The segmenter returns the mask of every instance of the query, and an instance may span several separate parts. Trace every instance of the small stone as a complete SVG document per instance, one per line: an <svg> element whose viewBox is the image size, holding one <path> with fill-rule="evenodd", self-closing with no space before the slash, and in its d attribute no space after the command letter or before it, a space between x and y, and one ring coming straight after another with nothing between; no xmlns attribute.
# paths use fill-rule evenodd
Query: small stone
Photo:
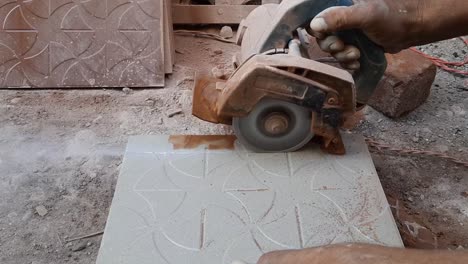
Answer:
<svg viewBox="0 0 468 264"><path fill-rule="evenodd" d="M456 249L457 250L464 250L465 248L463 246L459 245Z"/></svg>
<svg viewBox="0 0 468 264"><path fill-rule="evenodd" d="M85 125L85 127L89 128L91 125L90 121L89 123L88 121Z"/></svg>
<svg viewBox="0 0 468 264"><path fill-rule="evenodd" d="M154 106L155 102L156 101L150 98L148 98L145 100L145 104L150 106Z"/></svg>
<svg viewBox="0 0 468 264"><path fill-rule="evenodd" d="M468 198L468 191L464 191L460 193L462 194L461 195L466 198Z"/></svg>
<svg viewBox="0 0 468 264"><path fill-rule="evenodd" d="M232 28L229 26L223 26L220 31L220 35L221 37L226 39L231 38L234 36Z"/></svg>
<svg viewBox="0 0 468 264"><path fill-rule="evenodd" d="M193 82L194 80L194 78L192 77L186 77L182 79L177 81L176 84L176 86L179 86L186 82Z"/></svg>
<svg viewBox="0 0 468 264"><path fill-rule="evenodd" d="M160 117L157 122L158 125L162 125L164 122L163 118L161 117Z"/></svg>
<svg viewBox="0 0 468 264"><path fill-rule="evenodd" d="M87 243L85 242L81 242L77 244L72 248L73 253L74 252L76 252L84 250L87 246Z"/></svg>
<svg viewBox="0 0 468 264"><path fill-rule="evenodd" d="M97 173L95 172L91 172L89 175L90 178L93 179L97 177Z"/></svg>
<svg viewBox="0 0 468 264"><path fill-rule="evenodd" d="M40 205L35 208L36 212L39 216L43 217L48 214L48 211L45 206L41 205Z"/></svg>
<svg viewBox="0 0 468 264"><path fill-rule="evenodd" d="M122 89L122 93L123 92L126 94L130 94L132 91L133 90L127 87L125 87Z"/></svg>
<svg viewBox="0 0 468 264"><path fill-rule="evenodd" d="M167 112L167 116L170 118L183 113L183 110L179 108L179 109L170 110Z"/></svg>
<svg viewBox="0 0 468 264"><path fill-rule="evenodd" d="M12 104L16 104L20 102L21 100L21 98L19 97L17 97L10 100L11 105Z"/></svg>
<svg viewBox="0 0 468 264"><path fill-rule="evenodd" d="M407 201L413 202L414 200L411 196L407 198L409 200Z"/></svg>
<svg viewBox="0 0 468 264"><path fill-rule="evenodd" d="M424 128L423 127L422 132L429 134L433 133L431 132L433 131L428 128Z"/></svg>
<svg viewBox="0 0 468 264"><path fill-rule="evenodd" d="M86 245L88 246L86 247L89 247L93 245L93 243L92 242L88 242Z"/></svg>
<svg viewBox="0 0 468 264"><path fill-rule="evenodd" d="M422 200L426 199L425 198L425 197L422 193L420 196L421 201Z"/></svg>
<svg viewBox="0 0 468 264"><path fill-rule="evenodd" d="M215 68L212 68L211 72L213 76L214 77L218 79L223 79L225 76L224 70L217 67L213 67Z"/></svg>
<svg viewBox="0 0 468 264"><path fill-rule="evenodd" d="M437 145L433 148L438 152L440 152L444 153L448 151L449 149L449 147L445 145Z"/></svg>
<svg viewBox="0 0 468 264"><path fill-rule="evenodd" d="M453 105L451 108L452 112L456 115L459 116L463 116L467 113L466 112L461 106L457 105Z"/></svg>
<svg viewBox="0 0 468 264"><path fill-rule="evenodd" d="M220 55L223 54L223 51L219 49L215 50L212 52L216 55Z"/></svg>
<svg viewBox="0 0 468 264"><path fill-rule="evenodd" d="M70 242L65 245L67 248L74 246L73 245L73 244L74 243Z"/></svg>
<svg viewBox="0 0 468 264"><path fill-rule="evenodd" d="M413 142L418 143L419 141L419 137L413 137L412 140Z"/></svg>
<svg viewBox="0 0 468 264"><path fill-rule="evenodd" d="M459 54L456 52L454 52L453 55L456 59L457 58L459 57Z"/></svg>

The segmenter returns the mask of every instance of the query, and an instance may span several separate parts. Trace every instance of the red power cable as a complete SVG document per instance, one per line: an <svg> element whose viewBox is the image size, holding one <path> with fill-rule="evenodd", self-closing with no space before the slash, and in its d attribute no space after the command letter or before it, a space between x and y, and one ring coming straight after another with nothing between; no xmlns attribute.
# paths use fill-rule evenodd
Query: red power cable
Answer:
<svg viewBox="0 0 468 264"><path fill-rule="evenodd" d="M468 56L465 57L464 61L456 62L450 62L427 54L415 48L411 48L414 52L418 53L432 61L435 65L448 72L464 75L468 75L468 71L459 70L448 66L455 66L455 67L459 66L463 66L467 64L468 64ZM462 37L459 38L468 46L468 39L466 39Z"/></svg>

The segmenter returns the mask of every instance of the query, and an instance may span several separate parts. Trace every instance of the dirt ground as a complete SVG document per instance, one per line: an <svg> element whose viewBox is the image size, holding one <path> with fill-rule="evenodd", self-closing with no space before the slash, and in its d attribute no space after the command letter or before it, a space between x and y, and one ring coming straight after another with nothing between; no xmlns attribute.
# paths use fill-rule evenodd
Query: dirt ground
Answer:
<svg viewBox="0 0 468 264"><path fill-rule="evenodd" d="M195 72L200 69L210 69L217 66L231 70L231 57L238 47L210 40L176 36L177 60L174 74L167 78L166 89L144 90L99 89L91 90L0 90L0 264L33 264L94 263L99 249L100 236L67 243L68 239L100 231L104 229L127 139L129 135L154 134L231 134L230 128L205 123L191 116L191 93ZM417 156L400 156L377 152L373 157L406 244L413 247L468 248L468 170L440 159ZM365 110L365 118L355 131L398 147L408 147L445 152L456 157L468 159L468 80L439 70L429 102L413 113L399 120L391 120L370 108ZM460 59L467 51L456 39L439 44L425 47L426 51L450 59ZM181 109L183 113L170 117L169 112Z"/></svg>

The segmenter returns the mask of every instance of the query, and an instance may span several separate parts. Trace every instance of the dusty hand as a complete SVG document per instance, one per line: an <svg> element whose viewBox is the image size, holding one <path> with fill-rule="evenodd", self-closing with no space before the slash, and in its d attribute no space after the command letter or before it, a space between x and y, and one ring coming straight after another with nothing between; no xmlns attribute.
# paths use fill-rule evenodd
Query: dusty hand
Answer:
<svg viewBox="0 0 468 264"><path fill-rule="evenodd" d="M359 68L359 61L360 53L358 49L352 46L345 45L340 39L333 35L334 32L351 29L360 29L373 41L384 48L386 52L394 53L411 46L413 42L412 32L415 31L414 27L418 24L417 22L420 18L421 10L418 10L417 0L354 0L355 5L348 7L333 7L325 10L316 16L312 21L310 25L311 31L316 38L321 49L332 54L345 68L354 69Z"/></svg>
<svg viewBox="0 0 468 264"><path fill-rule="evenodd" d="M318 248L313 248L301 250L290 250L271 252L264 255L260 258L258 264L344 264L375 264L379 263L392 264L443 264L447 263L456 264L464 264L468 263L468 252L460 251L456 252L452 251L422 250L414 250L362 244L344 244L340 245L335 245Z"/></svg>
<svg viewBox="0 0 468 264"><path fill-rule="evenodd" d="M258 263L259 264L287 264L291 263L300 264L357 264L371 264L380 263L373 258L371 262L363 261L360 256L364 248L375 247L373 246L353 244L349 244L347 245L338 245L300 250L288 250L271 252L262 256Z"/></svg>

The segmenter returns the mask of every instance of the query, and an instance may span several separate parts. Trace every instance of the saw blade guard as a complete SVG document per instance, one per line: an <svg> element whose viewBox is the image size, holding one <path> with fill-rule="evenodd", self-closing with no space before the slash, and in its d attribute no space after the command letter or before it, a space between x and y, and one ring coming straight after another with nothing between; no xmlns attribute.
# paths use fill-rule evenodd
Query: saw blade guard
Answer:
<svg viewBox="0 0 468 264"><path fill-rule="evenodd" d="M350 6L354 3L350 0L287 0L278 5L266 5L255 10L241 24L237 42L242 45L242 59L245 60L251 56L264 53L271 50L287 48L288 44L293 38L298 28L307 28L312 19L322 11L328 8L336 6ZM387 62L385 57L383 48L374 43L361 30L348 30L336 33L346 44L356 46L361 52L360 65L360 69L354 72L353 77L357 90L357 101L361 104L365 104L373 93L384 73L387 66ZM262 21L258 21L260 16L263 16Z"/></svg>

